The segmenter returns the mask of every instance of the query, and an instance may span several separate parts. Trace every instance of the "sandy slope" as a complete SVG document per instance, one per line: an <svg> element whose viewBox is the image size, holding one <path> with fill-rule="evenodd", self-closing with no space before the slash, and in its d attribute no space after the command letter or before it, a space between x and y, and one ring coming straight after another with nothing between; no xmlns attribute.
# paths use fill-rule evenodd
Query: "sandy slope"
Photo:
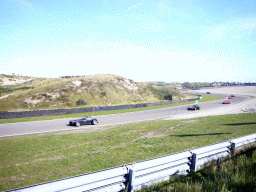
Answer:
<svg viewBox="0 0 256 192"><path fill-rule="evenodd" d="M0 85L0 86L13 85L21 84L25 82L27 82L33 79L25 79L22 77L16 77L15 75L15 78L7 78L2 75L0 75L0 80L1 78Z"/></svg>

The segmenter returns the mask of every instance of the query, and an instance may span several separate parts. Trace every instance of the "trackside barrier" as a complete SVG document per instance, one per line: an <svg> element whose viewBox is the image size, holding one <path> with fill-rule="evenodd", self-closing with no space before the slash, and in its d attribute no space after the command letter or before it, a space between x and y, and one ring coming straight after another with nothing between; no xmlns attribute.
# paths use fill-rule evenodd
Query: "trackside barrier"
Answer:
<svg viewBox="0 0 256 192"><path fill-rule="evenodd" d="M169 155L157 158L139 162L133 164L131 169L133 170L134 178L135 179L130 182L129 190L132 191L141 189L141 187L145 186L149 186L154 183L161 181L169 180L171 175L180 174L186 175L189 171L190 167L190 160L191 154L188 150L183 152Z"/></svg>
<svg viewBox="0 0 256 192"><path fill-rule="evenodd" d="M121 191L125 189L125 185L124 184L126 180L127 170L127 168L123 166L119 167L118 167L105 170L86 174L54 181L49 182L36 185L18 189L12 191L33 192L50 192L63 191L67 192L80 191L93 191L97 192L104 191L114 192L117 191Z"/></svg>
<svg viewBox="0 0 256 192"><path fill-rule="evenodd" d="M237 138L232 140L232 146L235 147L234 152L237 151L238 151L243 148L244 148L244 146L249 144L255 142L255 134L250 134L252 135L249 135L242 137Z"/></svg>
<svg viewBox="0 0 256 192"><path fill-rule="evenodd" d="M25 117L34 117L41 116L58 115L65 114L80 113L102 111L102 110L107 111L113 110L128 109L135 108L148 107L164 105L168 105L178 103L183 103L185 102L198 100L201 98L194 98L190 99L180 100L165 102L150 103L134 104L125 105L105 106L101 106L105 109L102 109L95 107L76 108L70 109L60 109L44 110L24 111L14 111L10 112L6 111L0 111L0 119L20 118Z"/></svg>
<svg viewBox="0 0 256 192"><path fill-rule="evenodd" d="M191 169L196 172L196 171L200 169L210 161L212 160L216 160L224 157L229 156L231 147L231 143L229 141L225 141L227 142L224 142L198 148L191 150L192 156L192 158Z"/></svg>
<svg viewBox="0 0 256 192"><path fill-rule="evenodd" d="M208 163L213 160L216 160L234 154L248 145L256 142L256 133L245 136L214 144L181 152L147 160L121 166L100 171L63 179L40 184L17 189L9 190L12 191L16 191L27 192L31 191L48 192L53 192L57 191L70 192L84 191L89 192L116 192L123 191L128 188L129 192L135 191L147 186L164 181L169 180L171 176L178 175L185 175L192 171L196 171L203 168Z"/></svg>

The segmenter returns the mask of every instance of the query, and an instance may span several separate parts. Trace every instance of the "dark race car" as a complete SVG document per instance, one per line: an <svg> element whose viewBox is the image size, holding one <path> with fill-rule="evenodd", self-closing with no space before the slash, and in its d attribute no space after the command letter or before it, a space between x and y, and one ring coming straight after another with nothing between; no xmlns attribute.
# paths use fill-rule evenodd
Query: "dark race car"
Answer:
<svg viewBox="0 0 256 192"><path fill-rule="evenodd" d="M72 120L69 121L69 125L71 126L75 126L79 127L81 125L94 125L98 123L98 120L96 118L92 117L88 116L90 117L84 117L80 119Z"/></svg>
<svg viewBox="0 0 256 192"><path fill-rule="evenodd" d="M200 110L200 109L199 105L192 105L194 106L190 106L189 105L188 110L198 110L196 109Z"/></svg>
<svg viewBox="0 0 256 192"><path fill-rule="evenodd" d="M227 100L222 103L224 104L230 104L231 102Z"/></svg>
<svg viewBox="0 0 256 192"><path fill-rule="evenodd" d="M206 92L206 94L212 94L210 92Z"/></svg>
<svg viewBox="0 0 256 192"><path fill-rule="evenodd" d="M231 95L231 97L235 97L235 95Z"/></svg>

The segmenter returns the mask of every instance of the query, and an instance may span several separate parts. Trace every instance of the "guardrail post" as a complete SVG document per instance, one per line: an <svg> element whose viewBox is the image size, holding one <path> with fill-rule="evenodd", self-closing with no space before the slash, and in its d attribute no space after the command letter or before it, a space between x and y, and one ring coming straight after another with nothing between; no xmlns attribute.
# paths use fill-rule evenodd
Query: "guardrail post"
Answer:
<svg viewBox="0 0 256 192"><path fill-rule="evenodd" d="M236 148L235 143L232 142L231 145L230 151L231 149L231 155L234 156L236 152Z"/></svg>
<svg viewBox="0 0 256 192"><path fill-rule="evenodd" d="M196 172L197 170L197 164L196 166L197 162L197 154L195 153L193 153L192 156L190 170Z"/></svg>
<svg viewBox="0 0 256 192"><path fill-rule="evenodd" d="M129 165L128 167L127 165L128 171L128 192L134 192L134 188L135 174L134 165Z"/></svg>

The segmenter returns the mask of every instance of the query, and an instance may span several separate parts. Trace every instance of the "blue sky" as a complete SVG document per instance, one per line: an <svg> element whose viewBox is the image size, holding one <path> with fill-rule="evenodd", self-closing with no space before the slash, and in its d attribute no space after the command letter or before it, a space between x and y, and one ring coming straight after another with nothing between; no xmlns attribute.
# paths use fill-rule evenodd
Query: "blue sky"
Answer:
<svg viewBox="0 0 256 192"><path fill-rule="evenodd" d="M22 75L40 77L56 77L70 75L116 74L137 81L193 82L198 81L204 82L225 81L256 82L256 5L255 0L162 0L0 0L0 73L10 74L14 73Z"/></svg>

